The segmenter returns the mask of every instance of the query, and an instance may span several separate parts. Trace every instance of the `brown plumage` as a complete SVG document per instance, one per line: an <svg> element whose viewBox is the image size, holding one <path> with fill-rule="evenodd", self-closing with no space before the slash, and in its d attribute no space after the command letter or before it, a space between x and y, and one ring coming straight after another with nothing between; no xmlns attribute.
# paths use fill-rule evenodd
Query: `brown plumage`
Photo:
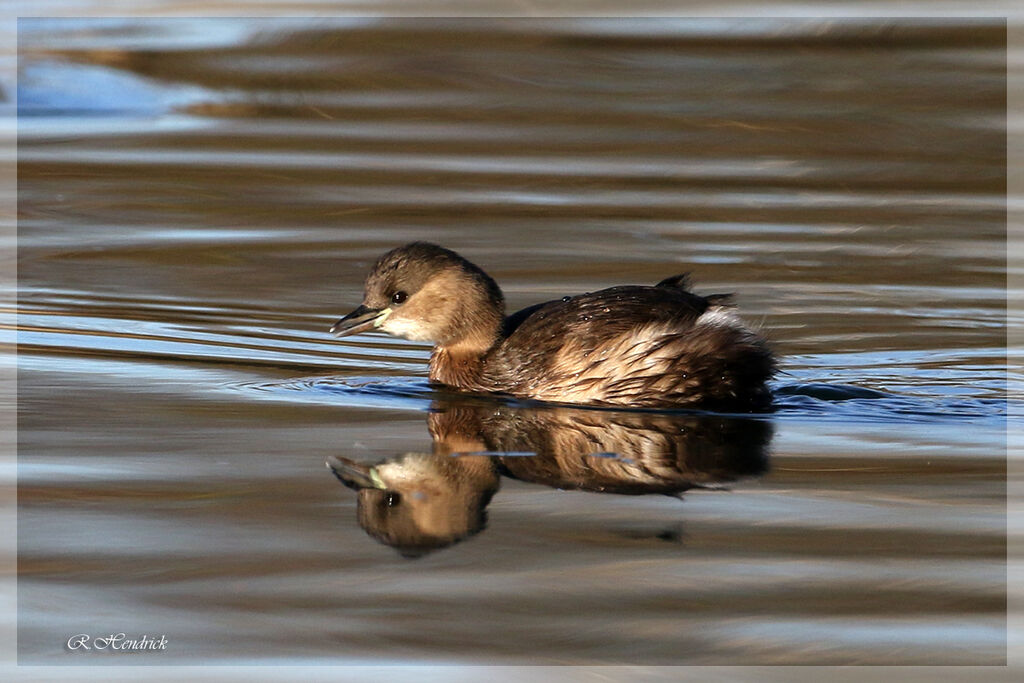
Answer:
<svg viewBox="0 0 1024 683"><path fill-rule="evenodd" d="M372 465L341 456L328 458L328 467L344 485L357 491L357 521L371 537L400 551L405 557L417 557L480 533L487 523L486 507L499 489L499 475L559 489L633 495L662 494L677 496L694 487L711 487L766 472L773 424L765 419L712 415L677 415L653 412L590 410L567 407L495 407L493 401L447 397L432 403L426 420L434 443L431 453L406 453Z"/></svg>
<svg viewBox="0 0 1024 683"><path fill-rule="evenodd" d="M682 407L732 411L758 411L768 409L771 397L766 385L776 366L766 341L739 321L726 295L700 296L689 291L686 275L671 277L654 286L620 286L535 305L505 318L502 291L481 269L449 250L418 241L390 251L379 258L367 278L363 304L331 328L340 337L376 328L408 339L432 342L435 346L430 362L430 379L465 391L492 392L551 402L667 408Z"/></svg>

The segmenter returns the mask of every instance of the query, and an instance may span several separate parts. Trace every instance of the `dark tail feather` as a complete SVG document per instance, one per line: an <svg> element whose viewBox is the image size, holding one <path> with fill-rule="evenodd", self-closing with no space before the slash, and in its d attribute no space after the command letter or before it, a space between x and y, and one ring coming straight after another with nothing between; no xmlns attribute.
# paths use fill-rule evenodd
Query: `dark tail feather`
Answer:
<svg viewBox="0 0 1024 683"><path fill-rule="evenodd" d="M689 291L690 285L690 273L682 273L665 279L659 282L655 287L672 288L677 288L685 291Z"/></svg>

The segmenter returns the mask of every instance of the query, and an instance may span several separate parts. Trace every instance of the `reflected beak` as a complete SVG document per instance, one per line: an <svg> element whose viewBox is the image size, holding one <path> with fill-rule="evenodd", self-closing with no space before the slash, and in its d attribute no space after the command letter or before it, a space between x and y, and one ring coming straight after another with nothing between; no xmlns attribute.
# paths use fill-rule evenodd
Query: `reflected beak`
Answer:
<svg viewBox="0 0 1024 683"><path fill-rule="evenodd" d="M364 305L360 306L333 325L329 332L338 337L353 335L379 327L390 313L392 309L388 308L381 310L370 308Z"/></svg>
<svg viewBox="0 0 1024 683"><path fill-rule="evenodd" d="M340 481L347 487L354 490L369 488L374 489L385 489L384 484L374 467L363 465L348 459L331 456L326 460L326 465L336 477Z"/></svg>

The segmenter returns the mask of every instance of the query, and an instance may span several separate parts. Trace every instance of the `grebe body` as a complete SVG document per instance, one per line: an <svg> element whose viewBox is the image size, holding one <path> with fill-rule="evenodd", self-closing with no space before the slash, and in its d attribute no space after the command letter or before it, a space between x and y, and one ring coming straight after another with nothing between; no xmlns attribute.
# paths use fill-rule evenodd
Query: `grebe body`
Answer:
<svg viewBox="0 0 1024 683"><path fill-rule="evenodd" d="M498 285L483 270L448 249L419 241L388 252L378 259L367 278L363 304L333 326L331 332L339 337L375 329L400 337L433 343L429 379L464 391L501 393L550 402L657 408L676 407L745 412L769 409L772 398L766 384L775 371L775 360L766 340L743 323L726 295L700 296L690 291L686 275L671 276L654 286L619 286L538 304L506 317L504 299Z"/></svg>

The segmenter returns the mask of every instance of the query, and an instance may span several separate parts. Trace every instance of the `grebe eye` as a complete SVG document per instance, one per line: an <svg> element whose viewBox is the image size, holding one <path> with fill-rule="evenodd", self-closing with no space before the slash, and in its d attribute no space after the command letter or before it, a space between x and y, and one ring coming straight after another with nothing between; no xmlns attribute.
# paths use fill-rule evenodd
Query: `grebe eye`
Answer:
<svg viewBox="0 0 1024 683"><path fill-rule="evenodd" d="M402 291L398 291L392 296L391 301L394 305L399 305L403 303L407 300L408 296L406 292Z"/></svg>

